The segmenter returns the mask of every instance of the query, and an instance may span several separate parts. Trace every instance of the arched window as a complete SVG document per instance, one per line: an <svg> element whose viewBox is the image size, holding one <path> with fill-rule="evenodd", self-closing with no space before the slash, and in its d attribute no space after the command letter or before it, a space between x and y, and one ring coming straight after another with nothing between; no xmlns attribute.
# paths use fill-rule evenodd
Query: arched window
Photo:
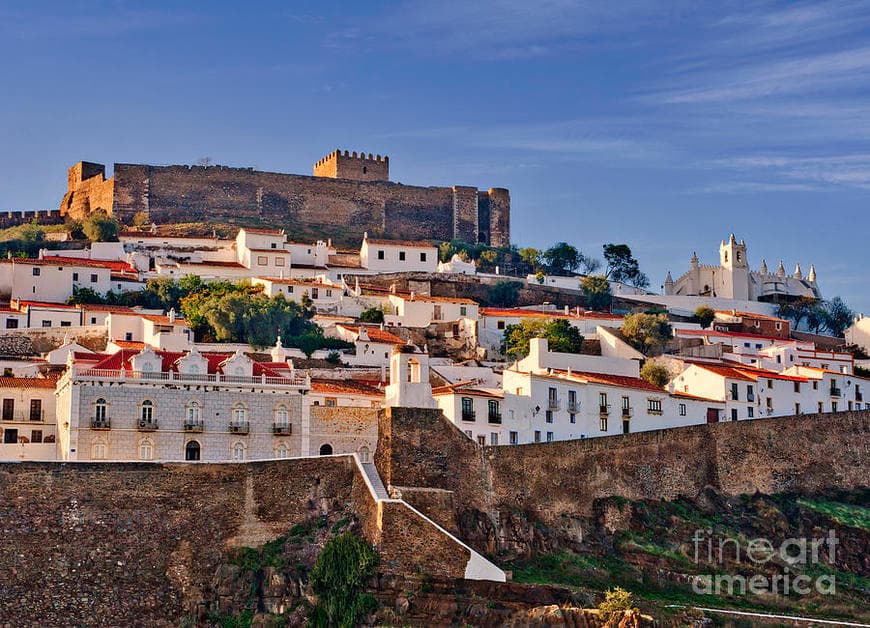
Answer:
<svg viewBox="0 0 870 628"><path fill-rule="evenodd" d="M154 408L153 403L149 400L144 400L141 405L141 413L140 417L141 421L148 423L152 423L154 419Z"/></svg>
<svg viewBox="0 0 870 628"><path fill-rule="evenodd" d="M238 425L244 424L247 419L247 409L242 403L238 403L234 405L231 411L231 416L233 424Z"/></svg>
<svg viewBox="0 0 870 628"><path fill-rule="evenodd" d="M108 448L106 443L102 439L98 439L92 443L92 459L97 460L103 460L107 459L108 452Z"/></svg>
<svg viewBox="0 0 870 628"><path fill-rule="evenodd" d="M152 460L154 456L154 444L150 439L146 438L140 441L139 446L138 454L140 460Z"/></svg>
<svg viewBox="0 0 870 628"><path fill-rule="evenodd" d="M197 441L193 440L188 442L185 447L185 461L199 461L201 458L201 449L200 445Z"/></svg>
<svg viewBox="0 0 870 628"><path fill-rule="evenodd" d="M277 407L275 411L275 423L276 427L280 427L285 428L289 423L289 416L288 411L286 406L282 404Z"/></svg>
<svg viewBox="0 0 870 628"><path fill-rule="evenodd" d="M370 452L367 446L362 446L359 450L359 455L361 463L366 463L370 462Z"/></svg>
<svg viewBox="0 0 870 628"><path fill-rule="evenodd" d="M96 400L94 408L94 418L98 421L103 421L106 419L107 405L105 398L100 398Z"/></svg>
<svg viewBox="0 0 870 628"><path fill-rule="evenodd" d="M244 444L240 442L236 442L233 446L232 451L232 459L235 461L241 461L245 459L245 448Z"/></svg>
<svg viewBox="0 0 870 628"><path fill-rule="evenodd" d="M187 407L187 419L192 422L198 422L201 418L201 408L200 404L196 401L191 401Z"/></svg>
<svg viewBox="0 0 870 628"><path fill-rule="evenodd" d="M279 443L275 448L275 454L276 458L288 458L288 449L285 443Z"/></svg>
<svg viewBox="0 0 870 628"><path fill-rule="evenodd" d="M327 443L322 445L319 450L319 455L323 456L328 455L332 455L333 453L333 449L331 445Z"/></svg>

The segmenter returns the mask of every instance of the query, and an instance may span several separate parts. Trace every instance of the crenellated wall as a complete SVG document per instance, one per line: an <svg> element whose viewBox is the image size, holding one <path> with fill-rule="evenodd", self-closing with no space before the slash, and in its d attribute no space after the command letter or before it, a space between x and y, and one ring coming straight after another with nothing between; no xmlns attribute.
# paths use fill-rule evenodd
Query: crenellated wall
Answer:
<svg viewBox="0 0 870 628"><path fill-rule="evenodd" d="M319 228L327 235L335 233L368 233L403 239L446 240L457 238L506 246L510 243L510 200L508 190L497 188L482 193L473 187L422 187L389 182L389 158L379 156L335 151L316 163L313 176L262 172L251 169L219 166L156 166L141 164L114 164L114 178L105 180L102 165L81 162L70 169L67 192L61 204L61 214L80 218L97 209L107 209L127 224L141 211L156 223L217 222L269 224L291 228Z"/></svg>

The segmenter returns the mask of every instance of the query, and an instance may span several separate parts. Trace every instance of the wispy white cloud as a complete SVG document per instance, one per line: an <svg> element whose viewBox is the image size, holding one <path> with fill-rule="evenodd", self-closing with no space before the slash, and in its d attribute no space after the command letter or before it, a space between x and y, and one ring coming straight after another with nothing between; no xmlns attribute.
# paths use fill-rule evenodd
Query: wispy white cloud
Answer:
<svg viewBox="0 0 870 628"><path fill-rule="evenodd" d="M861 153L823 156L797 156L763 155L738 157L715 161L718 165L739 170L758 172L763 171L780 180L798 180L804 183L792 185L805 185L818 187L822 185L853 187L863 189L870 189L870 154ZM789 185L787 182L774 185Z"/></svg>

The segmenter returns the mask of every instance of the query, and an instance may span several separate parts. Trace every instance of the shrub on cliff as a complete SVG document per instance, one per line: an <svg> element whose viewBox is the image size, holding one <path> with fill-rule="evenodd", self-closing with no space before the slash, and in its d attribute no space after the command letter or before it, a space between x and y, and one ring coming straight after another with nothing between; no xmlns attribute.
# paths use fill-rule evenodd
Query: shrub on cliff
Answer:
<svg viewBox="0 0 870 628"><path fill-rule="evenodd" d="M590 275L583 278L580 283L580 288L586 300L587 308L594 310L603 310L611 306L612 300L612 295L609 284L605 276L601 275Z"/></svg>
<svg viewBox="0 0 870 628"><path fill-rule="evenodd" d="M345 533L330 540L320 553L310 575L311 586L317 597L317 602L309 619L309 625L317 628L338 626L343 627L356 626L364 615L375 610L377 603L373 596L365 592L369 579L375 575L379 561L378 553L363 540L350 533Z"/></svg>
<svg viewBox="0 0 870 628"><path fill-rule="evenodd" d="M599 604L598 609L602 616L609 617L615 613L622 613L633 609L635 605L635 601L632 593L619 587L616 587L605 592L605 599Z"/></svg>
<svg viewBox="0 0 870 628"><path fill-rule="evenodd" d="M85 236L92 242L113 242L118 240L119 224L117 220L110 216L103 210L97 210L88 215L82 223L82 228Z"/></svg>
<svg viewBox="0 0 870 628"><path fill-rule="evenodd" d="M511 307L517 304L520 290L522 285L519 281L500 281L494 285L489 289L488 298L489 302L494 306Z"/></svg>

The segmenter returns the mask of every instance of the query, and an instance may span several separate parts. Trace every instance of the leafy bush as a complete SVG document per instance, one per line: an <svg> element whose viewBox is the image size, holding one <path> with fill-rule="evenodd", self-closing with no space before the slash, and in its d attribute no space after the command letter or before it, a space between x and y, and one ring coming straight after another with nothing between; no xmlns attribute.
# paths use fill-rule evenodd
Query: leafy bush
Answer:
<svg viewBox="0 0 870 628"><path fill-rule="evenodd" d="M110 216L103 210L98 210L89 214L82 223L82 228L85 236L93 242L110 242L118 240L118 234L120 225L116 219Z"/></svg>
<svg viewBox="0 0 870 628"><path fill-rule="evenodd" d="M379 561L378 553L363 540L353 534L345 533L330 540L320 553L310 575L310 584L318 599L310 619L310 625L317 627L337 626L349 628L358 624L363 616L375 610L377 603L373 596L365 592L368 580L375 575Z"/></svg>
<svg viewBox="0 0 870 628"><path fill-rule="evenodd" d="M616 587L605 592L605 599L599 604L598 609L601 614L609 617L615 613L627 611L633 609L635 605L635 601L633 595L628 591L619 587Z"/></svg>
<svg viewBox="0 0 870 628"><path fill-rule="evenodd" d="M671 375L668 369L664 366L655 362L647 361L640 370L640 377L645 381L659 388L664 388L670 380Z"/></svg>
<svg viewBox="0 0 870 628"><path fill-rule="evenodd" d="M515 281L500 281L489 289L488 296L489 301L492 305L506 307L510 307L516 305L518 301L520 291L522 284Z"/></svg>
<svg viewBox="0 0 870 628"><path fill-rule="evenodd" d="M383 310L377 307L373 307L365 310L360 314L360 321L366 323L380 324L384 322L384 314Z"/></svg>
<svg viewBox="0 0 870 628"><path fill-rule="evenodd" d="M709 306L702 306L697 308L694 314L694 320L704 329L708 328L715 318L715 312Z"/></svg>

